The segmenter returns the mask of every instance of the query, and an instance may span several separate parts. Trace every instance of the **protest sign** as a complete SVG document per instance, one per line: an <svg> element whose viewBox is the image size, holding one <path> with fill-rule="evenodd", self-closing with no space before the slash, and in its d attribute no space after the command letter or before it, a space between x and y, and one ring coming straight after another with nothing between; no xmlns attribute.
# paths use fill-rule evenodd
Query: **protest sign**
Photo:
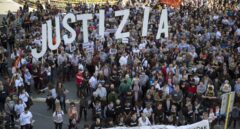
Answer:
<svg viewBox="0 0 240 129"><path fill-rule="evenodd" d="M208 120L202 120L202 121L189 125L182 126L178 126L164 125L160 125L148 126L132 127L121 127L107 128L110 129L210 129Z"/></svg>

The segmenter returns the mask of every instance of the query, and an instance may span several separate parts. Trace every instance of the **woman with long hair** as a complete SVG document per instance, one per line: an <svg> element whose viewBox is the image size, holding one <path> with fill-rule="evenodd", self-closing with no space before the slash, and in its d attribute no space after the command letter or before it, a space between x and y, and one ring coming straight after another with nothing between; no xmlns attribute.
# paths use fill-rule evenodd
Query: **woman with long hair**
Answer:
<svg viewBox="0 0 240 129"><path fill-rule="evenodd" d="M62 111L60 106L57 106L56 109L53 114L53 118L55 125L55 129L62 129L63 119L64 112Z"/></svg>
<svg viewBox="0 0 240 129"><path fill-rule="evenodd" d="M64 88L62 83L60 82L58 82L56 88L57 95L57 99L59 100L61 108L62 109L63 109L65 113L66 111L66 102L65 104L66 98L66 94L68 91Z"/></svg>

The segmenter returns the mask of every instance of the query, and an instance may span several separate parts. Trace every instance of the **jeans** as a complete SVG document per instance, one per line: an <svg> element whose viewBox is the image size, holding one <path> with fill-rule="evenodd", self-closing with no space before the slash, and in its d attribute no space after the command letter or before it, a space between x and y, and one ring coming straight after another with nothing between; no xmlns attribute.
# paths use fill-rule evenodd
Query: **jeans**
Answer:
<svg viewBox="0 0 240 129"><path fill-rule="evenodd" d="M64 109L62 110L66 111L66 105L65 100L65 96L59 96L58 98L60 103L61 109Z"/></svg>

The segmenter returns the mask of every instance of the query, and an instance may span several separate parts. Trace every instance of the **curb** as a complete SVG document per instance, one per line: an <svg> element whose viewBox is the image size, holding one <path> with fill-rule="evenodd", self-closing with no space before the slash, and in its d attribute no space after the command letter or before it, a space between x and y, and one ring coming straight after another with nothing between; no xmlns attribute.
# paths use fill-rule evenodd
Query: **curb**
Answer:
<svg viewBox="0 0 240 129"><path fill-rule="evenodd" d="M35 102L42 102L40 103L44 102L45 104L46 98L42 98L38 97L40 98L32 98L32 101ZM71 104L69 103L74 102L75 104L79 104L79 100L66 99L66 104Z"/></svg>

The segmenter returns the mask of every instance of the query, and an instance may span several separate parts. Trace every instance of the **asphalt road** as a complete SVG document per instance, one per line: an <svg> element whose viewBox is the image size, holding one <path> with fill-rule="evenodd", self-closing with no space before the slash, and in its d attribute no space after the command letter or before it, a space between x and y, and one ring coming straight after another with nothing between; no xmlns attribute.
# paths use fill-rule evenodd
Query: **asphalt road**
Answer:
<svg viewBox="0 0 240 129"><path fill-rule="evenodd" d="M47 107L45 103L37 102L35 102L31 109L32 115L33 113L33 118L35 121L34 125L34 129L54 129L54 125L52 117L52 111L47 110ZM85 120L83 119L82 118L78 124L78 129L83 129L84 124L91 124L91 112L89 109L88 112L87 121L83 121ZM63 129L67 129L68 127L68 118L66 113L64 116Z"/></svg>

